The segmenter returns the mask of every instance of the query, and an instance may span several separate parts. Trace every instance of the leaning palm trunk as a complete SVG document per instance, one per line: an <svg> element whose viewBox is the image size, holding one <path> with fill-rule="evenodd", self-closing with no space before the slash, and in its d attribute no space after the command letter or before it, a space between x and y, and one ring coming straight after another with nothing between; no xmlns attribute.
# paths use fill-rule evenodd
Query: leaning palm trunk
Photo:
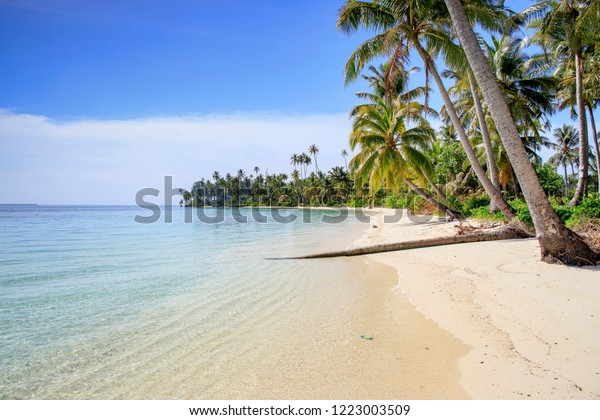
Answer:
<svg viewBox="0 0 600 420"><path fill-rule="evenodd" d="M427 171L423 170L421 171L424 177L427 182L433 189L440 200L445 204L449 204L449 201L447 196L446 195L431 178Z"/></svg>
<svg viewBox="0 0 600 420"><path fill-rule="evenodd" d="M469 83L478 120L486 152L488 167L492 184L499 190L499 181L498 170L495 161L493 147L487 126L483 109L476 87L476 83L473 76L472 71L468 70L468 75ZM492 198L490 205L490 213L494 213L498 210L498 206Z"/></svg>
<svg viewBox="0 0 600 420"><path fill-rule="evenodd" d="M439 237L415 240L395 243L382 244L330 252L307 255L299 257L281 258L284 259L306 259L331 258L345 256L353 256L370 254L423 248L456 244L513 239L522 239L530 237L520 229L509 226L502 229L486 232L468 233L470 234Z"/></svg>
<svg viewBox="0 0 600 420"><path fill-rule="evenodd" d="M499 190L494 186L485 173L485 171L479 162L475 153L469 141L466 133L458 116L447 91L431 57L419 42L418 40L414 40L415 47L436 82L446 108L461 143L465 151L471 166L486 192L508 220L512 220L515 216L513 209L506 203Z"/></svg>
<svg viewBox="0 0 600 420"><path fill-rule="evenodd" d="M600 198L600 153L598 141L598 137L596 129L595 120L593 113L593 109L589 103L587 105L590 116L590 120L592 131L592 136L595 155L597 175L598 179L598 195Z"/></svg>
<svg viewBox="0 0 600 420"><path fill-rule="evenodd" d="M423 198L428 202L437 208L439 212L451 216L455 219L460 220L465 220L464 216L459 212L451 209L447 207L438 201L428 195L420 188L411 181L405 178L405 184L414 192Z"/></svg>
<svg viewBox="0 0 600 420"><path fill-rule="evenodd" d="M576 81L576 97L578 117L579 127L579 166L578 181L574 196L568 206L576 206L581 200L585 192L588 173L589 148L587 132L587 125L583 94L583 68L581 52L577 51L575 55Z"/></svg>
<svg viewBox="0 0 600 420"><path fill-rule="evenodd" d="M577 235L565 227L552 208L544 192L519 135L516 125L501 91L464 11L461 0L444 0L450 13L457 34L487 105L506 152L517 176L532 217L540 247L542 260L553 263L557 262L579 266L600 264L600 253L594 251Z"/></svg>

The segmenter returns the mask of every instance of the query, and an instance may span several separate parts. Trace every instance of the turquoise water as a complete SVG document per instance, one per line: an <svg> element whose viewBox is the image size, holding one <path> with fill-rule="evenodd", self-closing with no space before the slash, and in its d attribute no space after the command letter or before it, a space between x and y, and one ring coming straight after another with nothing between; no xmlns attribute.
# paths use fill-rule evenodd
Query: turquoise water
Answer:
<svg viewBox="0 0 600 420"><path fill-rule="evenodd" d="M97 206L0 206L0 398L225 398L261 396L261 390L277 386L263 376L272 370L269 363L279 366L283 359L298 353L293 337L311 337L310 329L319 323L319 331L334 331L346 305L356 305L362 283L356 266L342 261L328 262L271 261L264 258L289 256L347 247L367 226L350 215L344 223L323 223L322 215L339 215L336 211L287 210L282 214L298 216L294 223L275 223L269 214L267 223L258 223L250 216L247 223L237 223L228 208L221 223L184 223L184 209L173 208L173 223L134 223L135 215L149 215L137 207ZM207 209L209 217L216 215L216 209ZM243 215L249 215L249 209L241 209ZM301 353L300 360L311 359Z"/></svg>

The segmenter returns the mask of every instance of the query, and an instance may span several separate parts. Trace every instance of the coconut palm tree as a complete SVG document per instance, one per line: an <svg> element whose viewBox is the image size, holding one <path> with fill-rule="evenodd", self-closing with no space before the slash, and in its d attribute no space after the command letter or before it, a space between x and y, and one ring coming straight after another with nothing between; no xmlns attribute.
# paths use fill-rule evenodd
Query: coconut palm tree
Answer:
<svg viewBox="0 0 600 420"><path fill-rule="evenodd" d="M317 156L319 152L319 151L318 147L314 144L308 147L310 148L308 150L310 155L313 156L315 165L315 173L318 173L319 171L317 161Z"/></svg>
<svg viewBox="0 0 600 420"><path fill-rule="evenodd" d="M579 236L565 227L552 208L542 187L526 152L514 120L497 81L482 50L460 0L444 0L452 19L453 24L485 101L487 105L505 150L516 173L532 217L541 251L542 260L549 262L561 262L566 264L581 265L600 264L600 254L591 249Z"/></svg>
<svg viewBox="0 0 600 420"><path fill-rule="evenodd" d="M432 128L427 125L419 125L411 128L407 128L403 114L403 108L398 100L392 101L385 101L381 98L377 103L363 105L354 115L352 130L350 137L350 146L352 150L358 149L357 153L350 162L350 166L354 169L356 187L361 188L367 185L372 194L383 188L397 190L401 185L405 185L434 205L442 212L449 211L447 207L429 196L420 188L414 182L423 176L424 171L431 172L431 164L423 152L435 134Z"/></svg>
<svg viewBox="0 0 600 420"><path fill-rule="evenodd" d="M534 38L546 51L550 51L555 60L560 61L571 59L574 63L575 73L576 109L578 118L579 140L579 170L578 183L573 198L568 205L576 206L584 195L587 180L589 151L586 113L583 82L585 69L583 64L587 38L591 31L596 32L594 23L598 20L597 13L585 14L586 18L582 21L582 13L585 7L589 5L590 1L572 0L542 0L523 11L522 16L529 19L534 18L529 26L538 30ZM597 33L592 35L597 39Z"/></svg>
<svg viewBox="0 0 600 420"><path fill-rule="evenodd" d="M446 70L441 73L446 78L451 78L455 80L455 85L448 91L454 96L458 96L455 106L461 115L462 124L470 128L471 132L476 134L479 132L485 148L487 162L487 166L490 180L496 188L500 188L498 168L496 162L494 148L488 127L485 111L480 98L480 94L472 73L466 61L454 63L454 70ZM494 213L498 211L498 207L492 198L490 204L490 213Z"/></svg>
<svg viewBox="0 0 600 420"><path fill-rule="evenodd" d="M549 129L550 122L547 116L553 112L553 104L556 82L554 78L541 74L532 73L532 67L539 66L540 56L528 56L523 51L524 42L520 39L505 35L500 38L492 36L490 43L484 40L480 41L486 54L491 68L496 77L516 123L522 138L532 158L539 160L537 153L541 147L546 145L541 129ZM485 117L479 98L479 93L471 71L467 68L458 68L449 75L458 80L453 89L453 93L458 93L460 98L459 105L468 116L472 105L475 109L477 117L488 155L488 159L493 152L489 143L489 134ZM492 166L490 172L494 172L496 168ZM492 180L497 181L492 174ZM445 75L451 72L445 71Z"/></svg>
<svg viewBox="0 0 600 420"><path fill-rule="evenodd" d="M345 67L346 84L353 81L367 62L379 56L386 55L391 56L390 63L400 66L408 60L410 49L415 48L425 64L426 70L434 79L452 122L473 169L485 190L506 217L511 220L514 216L514 212L504 199L499 191L488 178L471 145L450 98L435 64L435 57L439 52L447 58L460 55L460 50L452 41L452 36L448 29L450 23L448 14L440 0L373 0L369 2L348 0L340 10L337 24L339 29L347 33L352 33L362 28L369 30L381 31L358 47L356 51L352 54ZM503 24L500 20L502 8L497 6L493 0L469 0L469 9L480 24L488 28L500 29Z"/></svg>
<svg viewBox="0 0 600 420"><path fill-rule="evenodd" d="M545 57L538 55L530 56L522 51L525 44L520 38L512 38L505 35L500 38L491 37L492 43L482 42L486 55L510 109L526 147L530 149L532 156L537 157L536 153L544 143L544 138L541 133L543 129L550 130L550 124L548 117L553 111L553 104L556 93L556 79L544 74L538 74L534 70Z"/></svg>
<svg viewBox="0 0 600 420"><path fill-rule="evenodd" d="M600 167L600 155L598 135L594 114L594 110L600 101L600 48L595 55L591 54L587 56L584 65L586 72L583 79L585 108L588 112L590 125L592 136L592 145L594 150L595 168ZM573 60L563 60L557 67L555 72L561 80L558 93L558 110L570 109L572 118L577 119L577 113L576 109L577 103L574 64ZM600 197L600 177L598 177L598 193Z"/></svg>
<svg viewBox="0 0 600 420"><path fill-rule="evenodd" d="M293 166L295 170L297 166L297 165L301 164L301 160L300 155L299 155L295 153L290 157L290 162Z"/></svg>
<svg viewBox="0 0 600 420"><path fill-rule="evenodd" d="M346 149L342 149L341 154L339 154L343 157L345 165L346 171L348 171L348 166L347 159L348 153Z"/></svg>
<svg viewBox="0 0 600 420"><path fill-rule="evenodd" d="M573 126L569 125L563 125L563 127L557 128L554 130L553 135L555 141L551 143L552 148L557 151L550 159L549 161L557 166L562 165L564 169L565 191L565 197L568 197L568 184L567 167L572 164L576 160L577 146L579 134Z"/></svg>
<svg viewBox="0 0 600 420"><path fill-rule="evenodd" d="M291 174L291 177L294 182L297 182L299 180L300 176L300 174L298 170L296 169L294 169Z"/></svg>
<svg viewBox="0 0 600 420"><path fill-rule="evenodd" d="M298 155L298 161L301 166L301 170L302 168L304 172L303 178L306 180L308 164L309 166L312 162L311 158L305 153L301 153L303 154Z"/></svg>

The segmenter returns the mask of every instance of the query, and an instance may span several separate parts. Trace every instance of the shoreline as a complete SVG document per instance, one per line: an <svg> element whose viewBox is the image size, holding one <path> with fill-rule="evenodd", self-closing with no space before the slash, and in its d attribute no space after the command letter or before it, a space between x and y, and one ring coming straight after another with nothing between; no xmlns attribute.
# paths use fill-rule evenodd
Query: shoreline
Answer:
<svg viewBox="0 0 600 420"><path fill-rule="evenodd" d="M460 385L469 399L600 399L600 307L600 286L597 269L584 269L541 263L536 239L523 239L453 245L369 255L368 260L393 267L397 273L400 286L415 309L470 348L457 362L460 372ZM390 212L386 209L378 209L374 224L362 238L354 242L354 247L439 236L452 235L457 222L431 221L417 225L404 218L395 223L383 223L383 217Z"/></svg>

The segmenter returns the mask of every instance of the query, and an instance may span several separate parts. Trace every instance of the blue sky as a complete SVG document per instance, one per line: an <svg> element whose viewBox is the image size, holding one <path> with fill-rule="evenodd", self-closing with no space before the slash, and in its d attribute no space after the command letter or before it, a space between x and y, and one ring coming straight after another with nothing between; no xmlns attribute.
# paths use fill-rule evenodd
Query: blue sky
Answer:
<svg viewBox="0 0 600 420"><path fill-rule="evenodd" d="M81 204L132 204L137 190L147 187L161 188L163 177L171 174L175 186L188 187L201 177L209 177L214 170L235 173L240 167L248 173L256 166L271 173L290 170L289 155L305 151L313 142L320 147L319 164L324 169L343 164L339 152L346 147L349 129L348 110L357 103L354 93L363 87L359 84L344 88L342 73L344 62L366 35L346 36L335 29L336 14L343 0L261 1L147 0L0 0L0 203ZM434 95L432 106L440 105Z"/></svg>
<svg viewBox="0 0 600 420"><path fill-rule="evenodd" d="M0 0L0 105L13 111L40 114L59 119L88 117L101 119L146 117L150 115L177 115L193 113L222 113L263 110L296 113L326 113L345 112L353 99L352 90L343 90L342 65L357 43L335 30L336 13L341 4L341 0L314 0L292 1L270 0L250 1L246 0L220 1L188 0L167 1L145 0Z"/></svg>

